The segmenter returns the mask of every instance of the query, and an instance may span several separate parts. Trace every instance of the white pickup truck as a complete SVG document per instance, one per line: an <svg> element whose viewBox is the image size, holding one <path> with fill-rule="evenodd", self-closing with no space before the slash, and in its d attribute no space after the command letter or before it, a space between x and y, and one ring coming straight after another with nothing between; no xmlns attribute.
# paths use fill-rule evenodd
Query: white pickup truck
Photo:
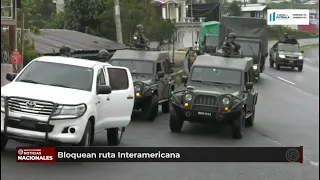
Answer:
<svg viewBox="0 0 320 180"><path fill-rule="evenodd" d="M80 146L90 146L94 140L94 134L107 129L106 139L109 145L118 145L122 138L125 128L130 123L134 102L134 90L133 83L130 71L124 67L119 67L104 63L93 61L66 57L52 56L44 56L36 59L29 63L19 74L9 73L6 75L6 79L11 82L1 88L1 151L6 147L8 139L12 139L21 142L33 143L64 144L70 144Z"/></svg>

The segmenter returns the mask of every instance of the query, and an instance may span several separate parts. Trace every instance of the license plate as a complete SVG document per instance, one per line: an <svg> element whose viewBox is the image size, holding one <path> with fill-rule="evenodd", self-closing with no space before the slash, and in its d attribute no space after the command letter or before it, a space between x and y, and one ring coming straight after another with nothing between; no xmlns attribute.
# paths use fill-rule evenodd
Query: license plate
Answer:
<svg viewBox="0 0 320 180"><path fill-rule="evenodd" d="M294 63L294 61L289 61L290 63Z"/></svg>
<svg viewBox="0 0 320 180"><path fill-rule="evenodd" d="M198 112L198 115L209 116L211 116L211 113L203 112Z"/></svg>
<svg viewBox="0 0 320 180"><path fill-rule="evenodd" d="M35 128L36 124L35 122L27 120L20 120L20 125L24 127Z"/></svg>

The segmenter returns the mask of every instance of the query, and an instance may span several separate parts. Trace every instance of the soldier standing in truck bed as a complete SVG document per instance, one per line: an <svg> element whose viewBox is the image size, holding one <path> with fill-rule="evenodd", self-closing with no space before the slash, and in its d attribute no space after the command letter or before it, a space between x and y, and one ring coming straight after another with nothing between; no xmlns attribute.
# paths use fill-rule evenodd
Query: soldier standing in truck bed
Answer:
<svg viewBox="0 0 320 180"><path fill-rule="evenodd" d="M227 37L226 42L223 44L222 48L226 56L235 55L239 55L240 53L239 51L241 47L241 45L235 42L236 36L236 34L232 32L227 35Z"/></svg>

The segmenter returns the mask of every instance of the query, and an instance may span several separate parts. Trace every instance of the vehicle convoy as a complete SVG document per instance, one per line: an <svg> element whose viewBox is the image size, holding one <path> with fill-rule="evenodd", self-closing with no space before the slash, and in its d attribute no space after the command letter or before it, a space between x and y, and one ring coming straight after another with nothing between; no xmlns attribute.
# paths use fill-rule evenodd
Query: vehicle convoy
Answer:
<svg viewBox="0 0 320 180"><path fill-rule="evenodd" d="M304 57L302 53L305 51L301 51L298 44L291 41L280 41L282 42L278 42L271 47L269 52L270 58L269 56L269 61L270 67L274 67L275 64L277 70L281 68L281 66L294 68L298 68L298 71L303 71Z"/></svg>
<svg viewBox="0 0 320 180"><path fill-rule="evenodd" d="M228 57L223 53L217 53L213 55L199 55L191 67L191 70L188 76L182 76L182 80L185 84L186 88L172 92L170 118L170 130L173 132L181 132L185 120L194 123L202 123L204 124L217 122L231 125L232 129L232 137L238 139L242 138L245 125L246 126L253 126L255 114L255 106L257 102L258 94L253 87L254 76L253 61L251 57L245 57L238 55L228 55Z"/></svg>
<svg viewBox="0 0 320 180"><path fill-rule="evenodd" d="M268 33L267 20L259 18L235 17L230 16L226 16L221 18L221 24L219 32L219 37L225 37L230 32L234 32L237 36L236 42L241 45L241 50L246 57L251 57L253 58L255 77L258 82L260 78L260 73L263 73L265 66L265 60L268 56ZM219 38L219 47L223 44L225 38Z"/></svg>
<svg viewBox="0 0 320 180"><path fill-rule="evenodd" d="M132 110L134 103L134 88L131 75L129 68L113 66L109 64L88 60L56 56L44 56L31 61L19 74L9 73L6 75L6 79L11 82L1 88L1 148L3 151L9 138L19 142L55 144L68 144L80 146L89 146L93 143L95 134L103 130L107 130L106 138L109 145L119 145L126 126L130 123L131 119Z"/></svg>
<svg viewBox="0 0 320 180"><path fill-rule="evenodd" d="M219 29L220 23L216 21L211 21L209 22L203 22L200 24L199 39L199 48L200 54L208 53L213 52L215 51L219 41Z"/></svg>
<svg viewBox="0 0 320 180"><path fill-rule="evenodd" d="M113 56L110 61L110 64L117 66L127 67L131 72L133 80L134 85L135 97L134 110L142 110L143 118L146 120L153 121L157 117L159 104L161 105L163 113L168 113L170 112L168 100L172 91L173 91L175 87L174 80L171 75L172 71L171 67L172 65L169 59L169 53L162 51L150 51L128 50L118 50Z"/></svg>

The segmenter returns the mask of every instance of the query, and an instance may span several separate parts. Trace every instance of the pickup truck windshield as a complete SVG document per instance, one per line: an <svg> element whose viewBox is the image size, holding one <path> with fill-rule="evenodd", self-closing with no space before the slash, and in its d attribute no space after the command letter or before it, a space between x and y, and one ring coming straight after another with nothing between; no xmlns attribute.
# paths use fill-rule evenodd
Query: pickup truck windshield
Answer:
<svg viewBox="0 0 320 180"><path fill-rule="evenodd" d="M23 82L41 84L62 87L76 89L80 90L91 91L93 78L93 69L84 67L70 65L57 63L37 61L35 61L28 65L27 67L19 76L16 80L18 82Z"/></svg>
<svg viewBox="0 0 320 180"><path fill-rule="evenodd" d="M113 60L112 59L111 64L115 66L120 66L128 68L132 74L153 74L154 70L154 63L149 61L130 60Z"/></svg>
<svg viewBox="0 0 320 180"><path fill-rule="evenodd" d="M218 68L206 67L194 67L191 73L191 77L190 80L192 81L205 82L209 82L221 84L236 85L241 85L241 71L235 70L222 69Z"/></svg>
<svg viewBox="0 0 320 180"><path fill-rule="evenodd" d="M279 44L278 47L278 51L293 52L299 52L299 48L298 45L288 44Z"/></svg>

